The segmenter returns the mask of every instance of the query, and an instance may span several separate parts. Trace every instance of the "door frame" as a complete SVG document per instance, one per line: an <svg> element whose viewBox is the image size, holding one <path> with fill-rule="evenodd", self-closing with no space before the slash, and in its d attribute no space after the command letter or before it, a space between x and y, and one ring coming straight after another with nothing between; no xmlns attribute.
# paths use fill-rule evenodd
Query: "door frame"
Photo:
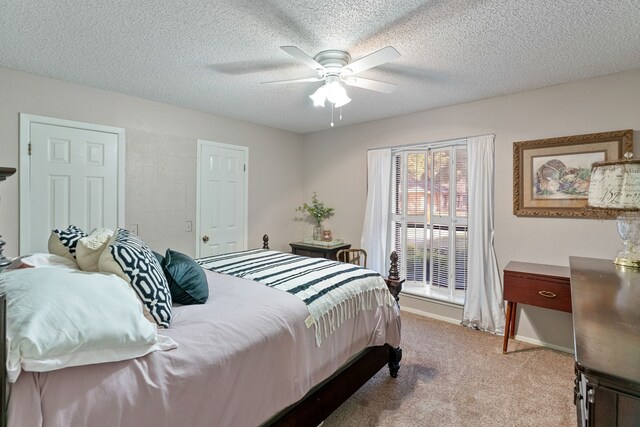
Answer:
<svg viewBox="0 0 640 427"><path fill-rule="evenodd" d="M239 150L244 152L246 169L243 189L244 209L243 215L244 219L243 234L243 241L244 249L246 249L248 244L248 194L249 160L249 147L216 142L202 139L197 139L197 157L196 200L196 224L195 228L196 258L200 257L201 220L200 215L201 201L200 197L201 191L201 169L202 147L205 146L227 149Z"/></svg>
<svg viewBox="0 0 640 427"><path fill-rule="evenodd" d="M118 194L117 203L117 221L119 227L124 227L125 219L125 129L121 128L76 121L23 113L19 113L20 130L19 135L19 167L20 232L19 245L19 253L24 254L29 251L30 231L29 222L31 214L30 198L31 180L31 166L29 150L29 145L31 141L31 124L42 124L115 134L117 138L118 160L117 175L118 182L117 187Z"/></svg>

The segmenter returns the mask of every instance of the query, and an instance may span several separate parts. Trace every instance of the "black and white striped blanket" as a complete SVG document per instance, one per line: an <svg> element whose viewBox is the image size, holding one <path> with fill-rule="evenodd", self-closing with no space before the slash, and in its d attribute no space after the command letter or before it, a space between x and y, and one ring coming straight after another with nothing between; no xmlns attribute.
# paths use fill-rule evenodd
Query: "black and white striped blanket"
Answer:
<svg viewBox="0 0 640 427"><path fill-rule="evenodd" d="M299 298L307 305L310 315L306 321L307 327L314 325L316 329L316 342L319 347L322 339L339 327L345 320L351 318L361 311L386 304L392 306L395 302L384 281L378 273L361 267L320 258L310 258L269 250L251 250L202 258L196 260L202 267L216 272L253 280L276 289L285 291Z"/></svg>

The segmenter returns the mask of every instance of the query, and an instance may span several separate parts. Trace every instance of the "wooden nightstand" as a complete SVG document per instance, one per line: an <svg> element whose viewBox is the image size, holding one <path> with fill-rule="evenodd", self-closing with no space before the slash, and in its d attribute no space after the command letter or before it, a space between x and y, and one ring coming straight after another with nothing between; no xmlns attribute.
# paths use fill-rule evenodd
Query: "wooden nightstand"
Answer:
<svg viewBox="0 0 640 427"><path fill-rule="evenodd" d="M503 353L507 352L508 341L509 337L513 338L515 333L516 308L519 303L572 313L571 301L570 270L566 267L510 261L504 270L504 301L508 300L503 345Z"/></svg>
<svg viewBox="0 0 640 427"><path fill-rule="evenodd" d="M337 260L336 255L339 250L344 249L348 249L352 246L349 244L344 244L333 246L327 246L313 245L302 242L294 242L290 244L292 253L298 255L310 257L331 259L332 260Z"/></svg>

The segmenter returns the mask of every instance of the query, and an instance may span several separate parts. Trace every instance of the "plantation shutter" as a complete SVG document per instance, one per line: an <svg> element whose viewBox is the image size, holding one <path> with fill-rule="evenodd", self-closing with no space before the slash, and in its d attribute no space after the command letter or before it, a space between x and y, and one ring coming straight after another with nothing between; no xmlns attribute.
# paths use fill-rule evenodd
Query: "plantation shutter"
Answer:
<svg viewBox="0 0 640 427"><path fill-rule="evenodd" d="M466 144L456 141L449 145L441 144L436 147L401 150L393 153L391 217L393 246L398 254L402 276L407 279L405 290L425 288L426 295L451 300L462 301L467 280L467 244L468 240L467 225L468 214L467 205L467 189L468 185ZM438 291L429 293L429 289Z"/></svg>
<svg viewBox="0 0 640 427"><path fill-rule="evenodd" d="M467 225L468 213L468 156L466 147L457 147L455 151L456 202L455 207L456 228L455 239L455 288L461 290L465 290L467 285L468 269L468 229Z"/></svg>
<svg viewBox="0 0 640 427"><path fill-rule="evenodd" d="M393 235L393 247L398 256L398 262L401 267L405 262L404 239L403 223L402 216L404 211L403 206L403 163L404 153L398 153L393 156L392 165L392 193L391 198L392 202L391 211L391 216Z"/></svg>

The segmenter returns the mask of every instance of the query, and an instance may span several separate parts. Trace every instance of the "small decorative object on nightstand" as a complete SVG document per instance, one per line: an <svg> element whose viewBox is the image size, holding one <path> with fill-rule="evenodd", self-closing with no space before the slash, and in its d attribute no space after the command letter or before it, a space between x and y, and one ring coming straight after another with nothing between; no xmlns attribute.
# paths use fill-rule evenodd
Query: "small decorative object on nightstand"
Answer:
<svg viewBox="0 0 640 427"><path fill-rule="evenodd" d="M322 225L325 220L333 216L335 212L334 208L327 207L324 203L318 200L315 191L312 197L312 204L308 206L307 202L295 209L297 210L295 211L303 213L303 217L294 218L295 221L305 221L314 224L313 233L313 241L332 241L330 230L326 230L329 232L328 239L324 234Z"/></svg>

